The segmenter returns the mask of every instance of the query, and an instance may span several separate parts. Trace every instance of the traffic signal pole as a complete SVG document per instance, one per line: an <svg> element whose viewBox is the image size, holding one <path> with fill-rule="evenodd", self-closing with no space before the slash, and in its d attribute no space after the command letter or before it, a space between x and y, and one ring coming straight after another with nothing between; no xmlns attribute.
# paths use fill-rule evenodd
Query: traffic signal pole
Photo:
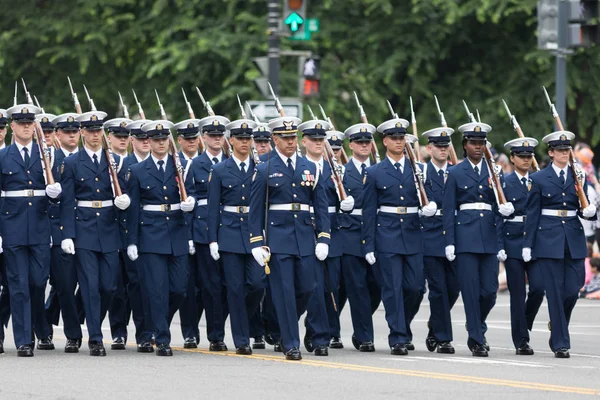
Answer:
<svg viewBox="0 0 600 400"><path fill-rule="evenodd" d="M279 96L279 75L280 65L279 61L280 51L280 36L279 32L280 8L280 0L268 0L268 13L267 17L268 27L268 58L269 64L268 79L273 89L274 94Z"/></svg>
<svg viewBox="0 0 600 400"><path fill-rule="evenodd" d="M568 1L560 0L558 6L558 48L556 51L556 91L555 96L556 108L561 120L566 122L566 94L567 60L566 58L568 53L567 46L568 19L569 7Z"/></svg>

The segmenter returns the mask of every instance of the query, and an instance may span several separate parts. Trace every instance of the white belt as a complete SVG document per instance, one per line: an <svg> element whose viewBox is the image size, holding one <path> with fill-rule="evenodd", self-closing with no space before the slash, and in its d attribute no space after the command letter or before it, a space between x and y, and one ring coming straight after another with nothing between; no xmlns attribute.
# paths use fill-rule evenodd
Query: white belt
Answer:
<svg viewBox="0 0 600 400"><path fill-rule="evenodd" d="M577 216L577 212L573 210L566 210L546 209L542 209L541 211L541 215L547 216L562 217L573 217Z"/></svg>
<svg viewBox="0 0 600 400"><path fill-rule="evenodd" d="M461 204L459 208L460 211L467 210L486 210L491 211L493 207L489 204L480 202L475 202L477 203L469 203Z"/></svg>
<svg viewBox="0 0 600 400"><path fill-rule="evenodd" d="M158 211L163 212L179 210L181 209L181 207L180 203L176 203L174 204L150 205L145 205L141 208L145 211Z"/></svg>
<svg viewBox="0 0 600 400"><path fill-rule="evenodd" d="M336 211L337 211L335 206L328 206L328 213L336 213ZM313 206L310 206L309 210L311 214L314 214L314 210Z"/></svg>
<svg viewBox="0 0 600 400"><path fill-rule="evenodd" d="M406 207L402 206L398 207L385 206L381 206L378 210L378 212L388 213L395 214L414 214L418 212L418 207Z"/></svg>
<svg viewBox="0 0 600 400"><path fill-rule="evenodd" d="M295 203L289 203L285 204L273 204L269 205L269 210L280 211L309 211L310 209L309 205L307 204Z"/></svg>
<svg viewBox="0 0 600 400"><path fill-rule="evenodd" d="M438 209L434 215L437 216L441 216L443 215L442 210Z"/></svg>
<svg viewBox="0 0 600 400"><path fill-rule="evenodd" d="M33 190L29 189L27 190L3 191L1 191L1 197L37 197L46 196L46 194L45 190Z"/></svg>
<svg viewBox="0 0 600 400"><path fill-rule="evenodd" d="M203 206L208 204L208 200L206 199L200 199L197 201L197 205L199 206Z"/></svg>
<svg viewBox="0 0 600 400"><path fill-rule="evenodd" d="M353 211L349 213L349 215L353 215L362 216L362 209L353 209L355 210L351 210Z"/></svg>
<svg viewBox="0 0 600 400"><path fill-rule="evenodd" d="M223 206L223 211L227 212L236 213L245 214L249 213L250 207L248 206Z"/></svg>
<svg viewBox="0 0 600 400"><path fill-rule="evenodd" d="M109 207L113 206L113 200L106 200L102 201L98 200L92 201L87 201L79 200L77 201L77 205L78 207L89 208L102 208Z"/></svg>
<svg viewBox="0 0 600 400"><path fill-rule="evenodd" d="M525 222L526 218L526 216L516 216L511 219L506 219L503 221L507 222L511 222L520 223Z"/></svg>

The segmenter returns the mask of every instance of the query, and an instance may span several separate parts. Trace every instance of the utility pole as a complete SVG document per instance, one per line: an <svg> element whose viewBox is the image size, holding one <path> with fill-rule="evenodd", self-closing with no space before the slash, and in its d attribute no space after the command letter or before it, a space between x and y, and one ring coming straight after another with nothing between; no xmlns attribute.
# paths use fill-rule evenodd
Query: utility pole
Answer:
<svg viewBox="0 0 600 400"><path fill-rule="evenodd" d="M279 22L281 17L280 4L280 0L268 0L268 13L267 17L268 27L268 79L274 91L275 95L279 96L279 74L280 66L279 62L280 50L280 43Z"/></svg>
<svg viewBox="0 0 600 400"><path fill-rule="evenodd" d="M567 121L566 116L566 85L567 73L568 35L567 37L568 27L569 1L560 0L558 6L558 48L556 51L556 89L555 98L557 111L562 121Z"/></svg>

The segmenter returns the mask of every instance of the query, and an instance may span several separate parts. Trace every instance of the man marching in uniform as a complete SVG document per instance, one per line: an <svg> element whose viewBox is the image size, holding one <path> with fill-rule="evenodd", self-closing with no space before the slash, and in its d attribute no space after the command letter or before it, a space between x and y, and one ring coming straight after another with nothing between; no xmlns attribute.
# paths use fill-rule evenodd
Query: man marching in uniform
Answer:
<svg viewBox="0 0 600 400"><path fill-rule="evenodd" d="M252 355L250 344L249 317L259 308L266 282L264 268L257 264L252 255L249 237L248 221L250 198L250 192L255 164L249 155L252 138L252 128L256 125L252 120L242 119L228 123L226 127L230 134L233 154L229 159L214 165L209 179L208 224L209 247L212 258L216 261L221 260L227 291L227 296L232 334L237 354Z"/></svg>
<svg viewBox="0 0 600 400"><path fill-rule="evenodd" d="M405 137L408 120L395 118L381 124L377 129L383 136L383 141L387 151L387 156L382 162L366 169L363 203L364 227L364 250L366 260L372 265L378 260L377 268L382 281L382 298L390 331L388 340L392 355L408 355L407 345L411 342L410 323L421 300L424 285L423 264L423 243L418 211L419 201L412 167L404 155L408 139L412 141L415 137ZM438 208L433 201L423 208L424 215L433 216Z"/></svg>
<svg viewBox="0 0 600 400"><path fill-rule="evenodd" d="M3 257L3 254L0 253L0 354L4 353L3 345L5 336L4 331L4 327L6 327L10 318L10 308L8 288ZM6 125L7 123L7 115L5 109L0 109L0 151L6 147L5 143L5 139L7 131Z"/></svg>
<svg viewBox="0 0 600 400"><path fill-rule="evenodd" d="M268 124L262 123L258 123L253 129L253 138L256 150L259 156L269 153L272 150L270 145L272 136L271 131Z"/></svg>
<svg viewBox="0 0 600 400"><path fill-rule="evenodd" d="M269 252L262 246L268 246L271 251L269 280L272 298L281 331L281 345L288 360L302 360L299 348L300 342L298 324L298 318L305 310L309 299L316 286L318 264L315 257L322 261L327 257L331 238L327 196L323 182L318 178L316 164L297 156L297 127L301 121L294 117L281 117L271 121L268 125L272 128L276 147L268 156L266 161L257 166L250 197L250 241L254 258L263 267L268 260ZM309 210L309 204L313 205L314 209L317 243L313 240L315 233Z"/></svg>
<svg viewBox="0 0 600 400"><path fill-rule="evenodd" d="M50 268L50 221L48 217L48 197L55 200L62 192L60 183L47 184L38 145L33 143L35 113L41 112L39 108L29 105L17 105L7 109L7 116L12 119L11 126L15 142L0 152L0 185L2 200L0 215L0 251L3 247L6 278L10 295L10 304L14 337L18 357L33 357L32 336L32 320L38 339L47 339L50 334L45 318L44 309L45 290Z"/></svg>
<svg viewBox="0 0 600 400"><path fill-rule="evenodd" d="M428 323L429 332L425 342L428 350L432 352L437 349L437 353L454 354L455 350L451 343L453 339L451 315L451 310L459 295L460 287L455 263L450 261L445 257L444 248L440 245L444 242L442 213L439 209L434 216L421 218L424 242L424 271L429 290L430 316ZM425 132L421 135L427 138L429 143L427 147L432 159L424 166L425 188L427 197L436 203L440 209L443 204L444 188L448 171L448 150L454 130L446 127L440 127Z"/></svg>
<svg viewBox="0 0 600 400"><path fill-rule="evenodd" d="M512 140L503 145L510 151L510 158L515 168L514 172L505 176L505 196L512 202L516 213L509 219L504 219L502 233L499 239L506 256L500 259L505 265L508 288L510 295L511 329L513 342L517 355L533 355L534 351L529 344L529 332L532 328L535 317L543 301L544 295L544 285L542 271L536 261L524 262L522 256L523 243L525 238L526 202L528 193L529 171L533 163L534 149L539 142L535 139L526 137ZM526 282L529 282L529 292L526 293Z"/></svg>
<svg viewBox="0 0 600 400"><path fill-rule="evenodd" d="M78 278L84 306L89 339L90 356L105 356L106 352L102 341L103 337L101 325L116 290L119 271L119 256L118 251L121 246L121 236L116 234L119 230L116 208L124 211L130 205L130 198L125 194L115 197L114 188L111 179L109 162L103 150L101 135L104 135L102 120L106 117L106 113L99 111L91 111L78 116L76 120L80 122L85 142L83 150L65 159L61 168L63 191L60 206L62 237L61 247L66 254L74 254ZM114 155L115 163L120 163L119 157Z"/></svg>
<svg viewBox="0 0 600 400"><path fill-rule="evenodd" d="M193 247L193 242L189 240L184 214L193 210L195 203L194 197L190 194L185 200L181 196L177 180L175 161L169 154L169 129L174 126L170 121L159 120L144 124L141 129L148 134L151 144L151 157L130 167L130 174L128 178L128 192L131 197L132 205L128 214L128 257L133 261L138 260L138 251L141 256L139 264L143 270L143 277L148 293L157 348L156 352L158 356L173 356L170 344L171 338L169 319L179 307L185 296L188 276L187 256Z"/></svg>
<svg viewBox="0 0 600 400"><path fill-rule="evenodd" d="M531 175L529 193L526 205L525 239L523 245L522 257L524 262L530 262L533 258L537 259L538 267L542 270L550 317L551 333L549 344L556 358L569 358L570 340L568 327L572 311L577 301L579 290L583 286L585 277L584 260L587 254L585 234L578 216L590 220L596 220L596 207L592 203L580 211L581 204L575 187L578 177L574 176L570 166L571 140L576 136L570 131L557 131L545 136L542 141L548 145L548 153L553 162L546 168ZM587 185L583 179L583 196L587 191Z"/></svg>

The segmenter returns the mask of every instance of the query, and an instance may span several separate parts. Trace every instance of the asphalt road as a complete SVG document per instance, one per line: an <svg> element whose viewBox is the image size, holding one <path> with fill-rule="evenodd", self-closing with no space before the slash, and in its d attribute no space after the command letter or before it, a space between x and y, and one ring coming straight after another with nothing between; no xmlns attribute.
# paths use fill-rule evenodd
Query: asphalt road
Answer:
<svg viewBox="0 0 600 400"><path fill-rule="evenodd" d="M502 293L489 317L487 338L492 348L489 358L474 358L467 349L464 312L460 298L453 312L456 355L443 355L428 352L424 344L429 307L426 298L413 324L416 350L405 357L391 356L387 344L387 328L382 307L375 313L376 353L360 353L353 348L350 339L352 332L349 309L345 307L342 317L344 350L330 350L330 357L316 357L303 350L304 361L288 362L268 345L266 350L256 350L252 356L238 356L233 352L209 353L206 337L202 337L199 350L183 350L178 315L172 327L175 355L170 358L135 352L134 342L124 351L110 351L105 358L90 357L85 343L79 354L64 354L63 349L65 340L61 328L55 329L56 351L36 351L34 358L17 358L9 328L4 354L0 356L0 399L148 399L200 398L283 399L334 398L352 399L405 398L411 397L455 399L470 398L505 399L509 396L543 400L600 396L600 301L580 300L575 309L571 325L571 359L555 359L548 347L547 308L544 302L532 333L531 344L536 354L532 356L515 356L510 337L508 294ZM106 339L110 340L110 331L106 320L104 330ZM234 348L229 332L225 340L230 349ZM204 319L200 331L205 332ZM130 325L130 337L135 329Z"/></svg>

